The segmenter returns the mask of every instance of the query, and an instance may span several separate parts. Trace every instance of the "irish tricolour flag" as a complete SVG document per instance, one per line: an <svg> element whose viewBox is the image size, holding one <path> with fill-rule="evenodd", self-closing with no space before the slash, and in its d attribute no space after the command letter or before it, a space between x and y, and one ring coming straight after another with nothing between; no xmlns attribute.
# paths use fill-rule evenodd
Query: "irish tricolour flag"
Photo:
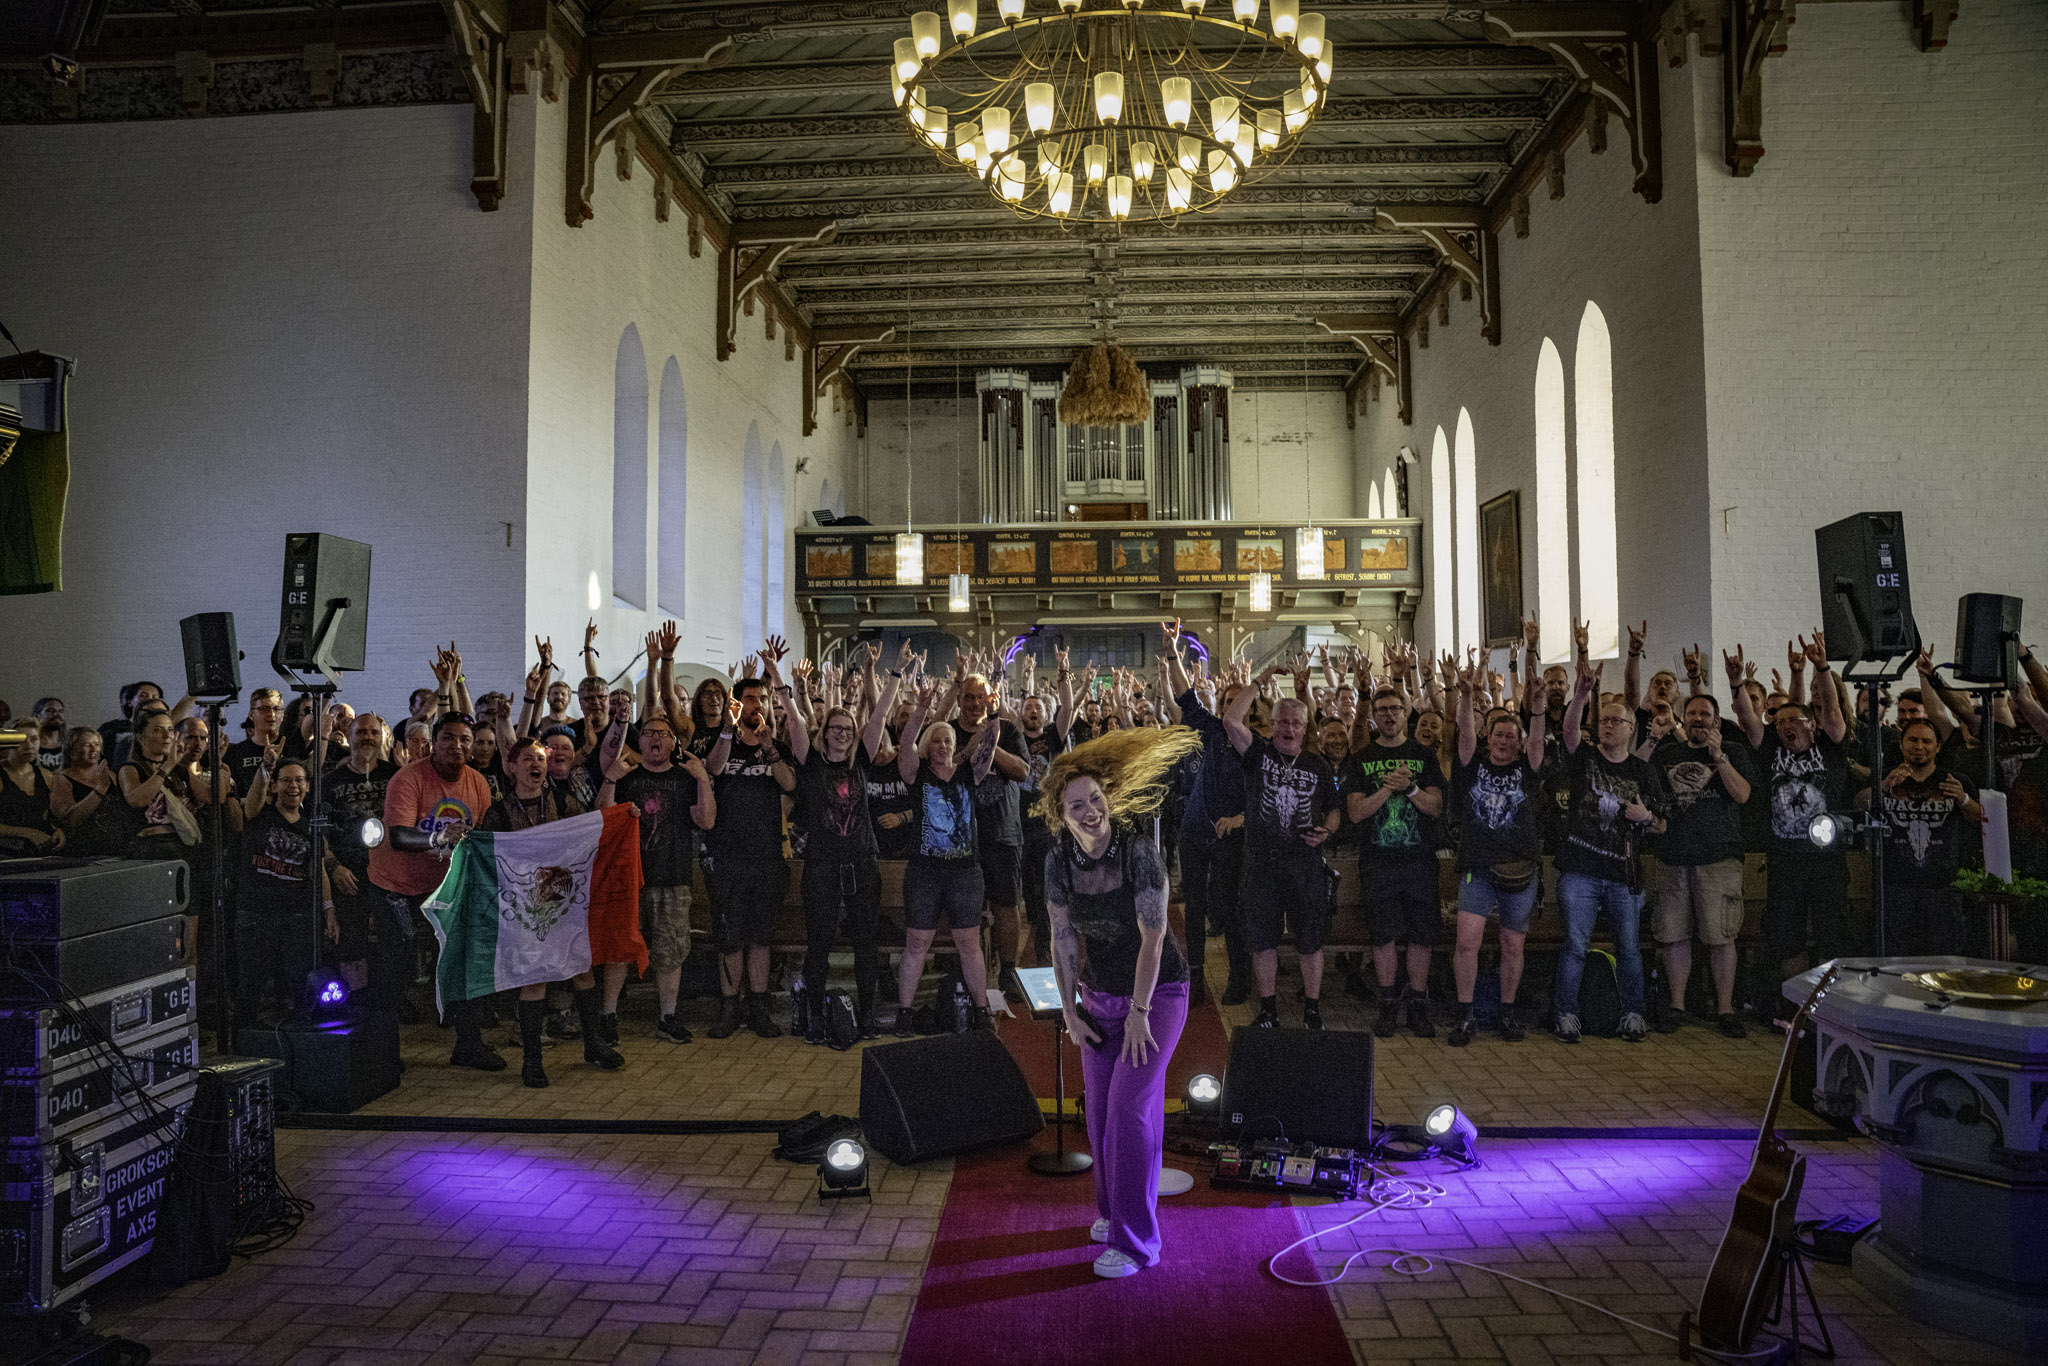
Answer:
<svg viewBox="0 0 2048 1366"><path fill-rule="evenodd" d="M649 957L638 927L638 898L642 883L637 808L623 804L514 833L472 832L455 847L448 874L423 906L441 944L436 990L441 1002L472 1000L507 989L564 979L591 969L594 963L632 962L645 971Z"/></svg>

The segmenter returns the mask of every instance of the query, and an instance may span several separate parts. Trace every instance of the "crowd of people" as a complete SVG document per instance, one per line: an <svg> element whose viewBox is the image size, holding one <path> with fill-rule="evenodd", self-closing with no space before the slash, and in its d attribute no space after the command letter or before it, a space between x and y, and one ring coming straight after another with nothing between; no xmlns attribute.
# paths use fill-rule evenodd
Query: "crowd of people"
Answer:
<svg viewBox="0 0 2048 1366"><path fill-rule="evenodd" d="M207 886L216 861L229 890L239 1008L253 1017L286 1009L324 957L368 1009L405 1010L434 948L419 907L445 874L449 848L473 828L514 832L622 802L637 808L644 884L641 912L660 1041L691 1042L678 1002L694 929L706 929L720 961L712 1038L779 1035L771 955L797 857L806 945L793 1015L817 1042L832 948L850 943L859 1032L916 1033L916 997L942 930L957 958L967 1026L987 1026L984 988L1014 989L1014 968L1059 954L1091 913L1094 819L1042 787L1049 767L1124 748L1121 731L1176 731L1150 832L1185 910L1186 944L1166 957L1200 997L1209 937L1225 940L1225 1005L1257 1000L1256 1025L1280 1024L1280 949L1296 951L1303 1025L1319 1029L1338 848L1356 851L1371 952L1339 966L1348 988L1378 999L1377 1033L1435 1036L1429 981L1445 927L1442 864L1455 867L1449 1044L1469 1046L1486 1017L1501 1041L1521 1041L1531 1023L1518 1006L1529 926L1540 899L1554 904L1564 928L1547 1024L1561 1042L1579 1041L1581 979L1596 929L1612 935L1623 1039L1682 1026L1695 946L1704 946L1715 1027L1744 1034L1736 993L1746 854L1767 857L1761 954L1775 972L1856 950L1938 954L1982 947L1953 883L1979 852L1985 715L1921 655L1916 688L1852 688L1830 666L1821 636L1794 641L1767 685L1741 649L1723 656L1724 694L1699 649L1643 680L1648 624L1630 631L1617 691L1577 627L1568 663L1544 666L1533 620L1498 674L1477 659L1320 649L1265 668L1209 662L1166 622L1150 676L1024 655L1013 668L967 649L936 671L910 645L858 644L843 666L795 659L779 637L683 697L676 686L676 624L648 634L638 686L608 683L591 624L574 684L559 675L546 638L517 691L473 693L452 642L397 718L253 690L236 740L211 730L197 703L144 680L120 689L120 717L97 728L71 724L63 698L38 698L0 762L0 857L55 853L185 858ZM2016 872L2048 873L2048 672L2025 650L2021 686L1991 704ZM515 1005L526 1082L543 1086L548 1042L579 1040L589 1063L622 1067L618 1006L629 968L620 962L552 987L523 988ZM1884 942L1870 942L1849 912L1846 846L1813 839L1814 816L1869 810L1883 839ZM490 1002L450 1004L455 1064L497 1071L507 1063L483 1038ZM903 860L903 950L892 976L879 950L884 860ZM1649 1009L1641 940L1646 902L1670 1009ZM317 851L308 829L316 763L331 825ZM1492 923L1499 960L1480 1011L1481 952ZM692 893L700 862L711 905L700 925ZM1881 729L1878 771L1866 762L1869 727ZM378 844L359 837L372 815L387 832Z"/></svg>

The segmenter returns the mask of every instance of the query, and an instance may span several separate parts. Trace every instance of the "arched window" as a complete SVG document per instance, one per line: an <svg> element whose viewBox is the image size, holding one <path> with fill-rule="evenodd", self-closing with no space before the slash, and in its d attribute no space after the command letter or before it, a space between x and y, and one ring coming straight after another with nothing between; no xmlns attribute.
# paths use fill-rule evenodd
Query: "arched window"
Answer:
<svg viewBox="0 0 2048 1366"><path fill-rule="evenodd" d="M1379 485L1376 480L1368 484L1369 492L1367 514L1369 518L1378 519L1384 516L1383 507Z"/></svg>
<svg viewBox="0 0 2048 1366"><path fill-rule="evenodd" d="M649 457L649 383L645 354L636 325L627 324L618 345L615 368L615 411L614 415L612 589L614 597L637 609L647 604L647 532Z"/></svg>
<svg viewBox="0 0 2048 1366"><path fill-rule="evenodd" d="M783 449L778 441L770 451L764 490L765 509L765 538L761 545L764 568L764 634L785 635L786 568L789 556L787 528L787 492Z"/></svg>
<svg viewBox="0 0 2048 1366"><path fill-rule="evenodd" d="M761 549L764 533L763 490L763 455L757 423L750 423L745 439L742 474L741 552L739 556L741 576L738 655L743 655L757 647L764 634L762 563Z"/></svg>
<svg viewBox="0 0 2048 1366"><path fill-rule="evenodd" d="M679 619L686 615L687 497L687 431L684 389L677 358L670 356L664 366L660 383L657 435L658 459L657 499L658 509L657 558L658 604L665 613Z"/></svg>
<svg viewBox="0 0 2048 1366"><path fill-rule="evenodd" d="M1485 633L1481 615L1481 597L1479 567L1478 502L1476 494L1476 454L1474 433L1469 411L1461 407L1457 421L1453 453L1455 480L1458 588L1457 603L1458 637L1461 649L1483 646Z"/></svg>
<svg viewBox="0 0 2048 1366"><path fill-rule="evenodd" d="M1443 428L1439 425L1435 431L1431 456L1430 479L1432 515L1428 527L1431 550L1431 578L1435 649L1446 652L1455 650L1454 602L1453 497L1450 446Z"/></svg>
<svg viewBox="0 0 2048 1366"><path fill-rule="evenodd" d="M1402 516L1398 496L1395 470L1390 467L1385 474L1383 484L1383 515L1390 518Z"/></svg>
<svg viewBox="0 0 2048 1366"><path fill-rule="evenodd" d="M1565 382L1561 357L1554 343L1547 336L1541 345L1534 389L1535 445L1535 522L1537 557L1537 614L1542 633L1542 663L1566 663L1571 656L1572 624L1566 433Z"/></svg>
<svg viewBox="0 0 2048 1366"><path fill-rule="evenodd" d="M1620 654L1611 342L1602 312L1589 300L1581 321L1574 364L1575 439L1580 615L1590 622L1589 647L1593 658L1610 658Z"/></svg>

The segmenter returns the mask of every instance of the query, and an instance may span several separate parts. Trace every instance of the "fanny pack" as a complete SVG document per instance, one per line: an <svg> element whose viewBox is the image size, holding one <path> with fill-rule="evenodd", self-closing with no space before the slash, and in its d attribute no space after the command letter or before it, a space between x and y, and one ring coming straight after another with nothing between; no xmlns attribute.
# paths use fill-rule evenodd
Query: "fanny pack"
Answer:
<svg viewBox="0 0 2048 1366"><path fill-rule="evenodd" d="M1491 864L1487 872L1497 891L1508 893L1517 893L1527 889L1533 884L1540 871L1540 860L1511 860Z"/></svg>

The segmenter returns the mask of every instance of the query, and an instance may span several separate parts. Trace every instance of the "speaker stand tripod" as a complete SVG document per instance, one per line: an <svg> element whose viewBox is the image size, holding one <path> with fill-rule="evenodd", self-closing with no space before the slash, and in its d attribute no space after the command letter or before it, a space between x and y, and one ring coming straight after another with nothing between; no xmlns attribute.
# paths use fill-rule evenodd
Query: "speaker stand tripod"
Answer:
<svg viewBox="0 0 2048 1366"><path fill-rule="evenodd" d="M1064 1083L1065 1022L1063 1015L1054 1012L1055 1120L1056 1149L1052 1152L1033 1153L1027 1160L1028 1169L1038 1174L1049 1176L1070 1176L1084 1173L1092 1169L1093 1159L1089 1154L1071 1151L1066 1146L1066 1113Z"/></svg>
<svg viewBox="0 0 2048 1366"><path fill-rule="evenodd" d="M1763 1323L1790 1344L1790 1361L1795 1363L1805 1360L1809 1354L1817 1360L1833 1361L1837 1354L1827 1322L1818 1305L1806 1266L1807 1256L1796 1239L1786 1238L1783 1245L1783 1271L1770 1314ZM1802 1319L1809 1315L1820 1337L1817 1344L1809 1346L1802 1340ZM1779 1327L1781 1319L1788 1320L1784 1328Z"/></svg>

